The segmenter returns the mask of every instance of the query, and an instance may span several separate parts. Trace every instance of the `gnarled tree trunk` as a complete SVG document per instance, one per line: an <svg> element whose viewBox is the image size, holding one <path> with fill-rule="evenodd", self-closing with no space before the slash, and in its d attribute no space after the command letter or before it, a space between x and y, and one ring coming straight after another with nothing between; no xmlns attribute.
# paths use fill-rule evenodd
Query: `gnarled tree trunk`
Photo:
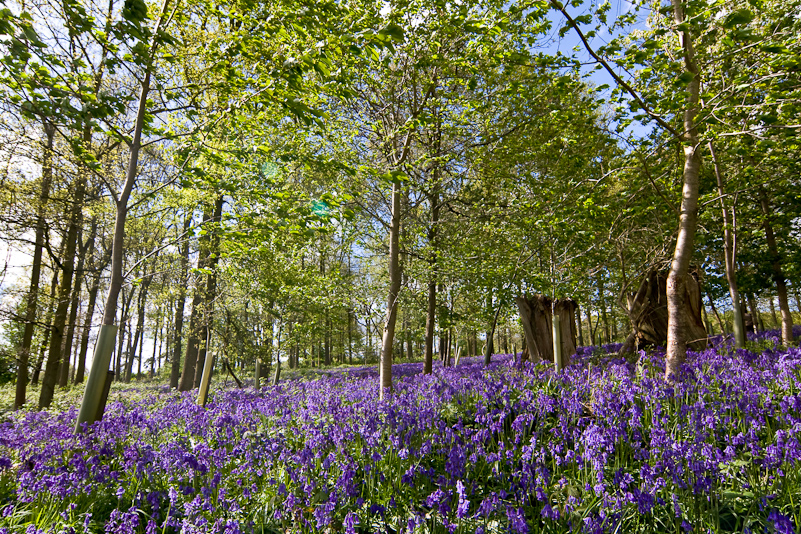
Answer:
<svg viewBox="0 0 801 534"><path fill-rule="evenodd" d="M515 299L521 317L528 354L533 361L554 361L553 328L553 311L559 318L563 359L563 365L569 364L570 357L576 353L576 328L575 324L578 307L577 303L571 299L557 299L553 301L549 297L541 295L535 295L531 297L520 296Z"/></svg>
<svg viewBox="0 0 801 534"><path fill-rule="evenodd" d="M669 336L669 318L667 287L669 276L652 269L643 279L636 294L630 299L629 316L633 332L625 342L621 352L629 351L635 342L640 346L665 346ZM693 350L703 350L707 344L707 333L703 322L701 310L702 304L700 288L696 277L692 274L687 276L682 285L683 294L679 296L683 306L677 311L681 316L681 321L685 328L685 344Z"/></svg>

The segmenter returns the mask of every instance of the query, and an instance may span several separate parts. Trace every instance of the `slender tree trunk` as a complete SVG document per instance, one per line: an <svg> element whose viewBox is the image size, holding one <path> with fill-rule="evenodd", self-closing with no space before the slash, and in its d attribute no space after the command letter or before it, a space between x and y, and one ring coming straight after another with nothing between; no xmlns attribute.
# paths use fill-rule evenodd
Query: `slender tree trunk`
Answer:
<svg viewBox="0 0 801 534"><path fill-rule="evenodd" d="M595 338L595 334L592 323L591 314L591 306L589 300L587 306L587 311L586 315L587 315L588 328L589 340L590 346L595 346L596 344Z"/></svg>
<svg viewBox="0 0 801 534"><path fill-rule="evenodd" d="M768 249L771 259L773 280L776 286L779 303L782 319L782 342L785 347L789 347L793 342L793 319L790 311L788 299L786 282L782 267L783 258L778 249L771 222L772 210L765 189L761 187L760 202L764 217L763 225L765 232ZM771 297L771 307L773 302ZM775 319L775 309L774 312L774 321Z"/></svg>
<svg viewBox="0 0 801 534"><path fill-rule="evenodd" d="M760 333L758 331L764 330L761 326L761 314L756 303L754 295L749 292L746 296L747 303L752 315L753 329L754 334Z"/></svg>
<svg viewBox="0 0 801 534"><path fill-rule="evenodd" d="M55 310L55 299L58 286L58 270L54 268L51 284L48 302L48 307L44 322L45 330L42 342L39 348L39 356L33 373L32 380L32 384L38 384L42 368L46 354L50 336L52 330L51 326L53 314Z"/></svg>
<svg viewBox="0 0 801 534"><path fill-rule="evenodd" d="M711 295L707 292L707 297L714 315L715 315L718 325L721 331L721 334L725 335L726 331L724 324L717 310Z"/></svg>
<svg viewBox="0 0 801 534"><path fill-rule="evenodd" d="M348 316L347 317L348 321L347 326L348 348L348 363L351 364L353 363L353 333L352 329L353 317L353 311L349 308L347 312Z"/></svg>
<svg viewBox="0 0 801 534"><path fill-rule="evenodd" d="M55 388L58 381L60 367L63 359L69 360L69 355L62 352L64 340L68 309L72 290L77 243L81 224L86 181L85 175L81 174L76 180L72 207L70 213L70 223L65 237L66 245L62 263L62 275L57 300L57 304L53 320L53 326L44 375L40 392L39 405L40 409L49 407L52 401Z"/></svg>
<svg viewBox="0 0 801 534"><path fill-rule="evenodd" d="M135 356L140 345L140 340L142 340L144 331L145 311L148 290L151 278L146 272L139 293L137 307L137 325L135 333L133 335L133 343L132 348L128 355L126 365L124 381L128 384L131 380L133 367ZM139 370L141 374L141 364Z"/></svg>
<svg viewBox="0 0 801 534"><path fill-rule="evenodd" d="M63 351L64 355L59 381L59 386L66 387L68 383L69 379L70 360L69 356L72 352L78 316L78 309L80 306L80 299L82 288L82 283L86 275L84 267L86 262L87 255L92 255L94 252L94 241L96 236L97 226L97 222L95 218L92 219L90 236L86 243L81 246L81 233L79 230L79 249L78 262L76 270L75 285L72 292L72 301L70 305L70 313L68 323L68 328Z"/></svg>
<svg viewBox="0 0 801 534"><path fill-rule="evenodd" d="M157 359L161 353L161 349L163 341L163 337L161 336L162 322L161 308L157 312L156 325L154 329L153 352L151 362L150 378L154 377L156 373L156 369L158 361ZM157 340L158 342L158 348L157 345Z"/></svg>
<svg viewBox="0 0 801 534"><path fill-rule="evenodd" d="M500 303L499 303L489 330L487 333L487 342L484 355L484 365L487 366L491 363L491 357L494 352L494 335L501 307ZM493 302L492 293L488 294L488 305L491 312Z"/></svg>
<svg viewBox="0 0 801 534"><path fill-rule="evenodd" d="M577 322L578 330L579 344L580 346L584 346L583 330L582 326L583 320L581 316L581 311L579 308L577 311Z"/></svg>
<svg viewBox="0 0 801 534"><path fill-rule="evenodd" d="M123 289L123 304L121 308L121 317L120 324L123 326L119 330L116 355L115 368L115 380L119 381L123 379L122 370L123 370L122 363L123 349L126 333L130 336L130 308L134 293L133 287L126 293Z"/></svg>
<svg viewBox="0 0 801 534"><path fill-rule="evenodd" d="M208 343L211 339L211 334L214 321L214 302L217 292L217 269L219 257L219 232L212 229L206 229L209 233L208 246L208 255L205 268L210 269L206 279L206 286L203 296L203 335L202 340L207 340L199 349L195 377L193 383L194 388L198 388L201 381L207 352L209 348ZM211 222L217 224L221 221L224 197L220 195L216 198Z"/></svg>
<svg viewBox="0 0 801 534"><path fill-rule="evenodd" d="M189 327L189 333L187 341L186 352L184 356L183 367L178 388L179 391L189 391L193 386L196 365L198 357L200 338L202 331L199 324L201 320L200 315L200 309L202 302L202 291L200 287L196 287L191 308Z"/></svg>
<svg viewBox="0 0 801 534"><path fill-rule="evenodd" d="M686 357L687 341L686 337L688 329L685 296L685 285L694 248L694 241L697 225L700 168L702 163L697 129L695 120L698 110L700 87L700 75L696 64L694 48L689 29L681 30L681 44L683 51L684 71L694 76L688 85L684 116L684 156L683 182L678 234L667 282L668 333L667 340L665 378L670 381L679 376L680 369ZM675 24L681 25L685 23L685 6L683 0L672 0Z"/></svg>
<svg viewBox="0 0 801 534"><path fill-rule="evenodd" d="M189 250L189 240L187 236L180 249L180 275L174 323L174 340L171 367L170 388L178 388L181 367L182 343L182 332L184 317L184 312L186 297L186 288L188 280ZM187 235L191 225L192 218L191 213L186 213L183 226L183 235Z"/></svg>
<svg viewBox="0 0 801 534"><path fill-rule="evenodd" d="M610 335L611 334L610 329L604 295L604 282L602 273L599 271L597 275L598 297L598 303L601 315L601 318L603 325L604 338L607 344L611 342Z"/></svg>
<svg viewBox="0 0 801 534"><path fill-rule="evenodd" d="M713 163L717 182L718 193L720 200L724 226L724 262L726 275L733 312L733 330L736 348L744 348L746 337L738 286L736 276L736 229L734 225L734 205L731 209L731 216L724 199L725 184L723 175L713 143L709 141L708 146Z"/></svg>
<svg viewBox="0 0 801 534"><path fill-rule="evenodd" d="M137 178L138 160L141 148L141 137L146 118L147 103L152 74L150 65L145 70L140 87L141 88L133 134L130 145L130 154L126 176L120 196L116 201L116 213L112 251L112 262L111 275L101 330L76 425L76 432L80 430L83 423L91 423L102 417L103 387L108 371L113 345L105 340L113 338L118 296L123 284L123 274L125 222L127 217L129 199ZM161 33L170 0L163 0L159 16L153 34L158 37ZM159 42L154 38L150 45L150 58L155 57Z"/></svg>
<svg viewBox="0 0 801 534"><path fill-rule="evenodd" d="M44 130L46 139L43 149L41 186L37 211L33 259L30 284L26 304L26 315L22 341L17 351L18 365L14 407L18 410L26 401L29 360L30 353L39 302L39 286L42 262L42 254L46 229L45 209L50 193L53 169L53 147L55 127L45 121Z"/></svg>
<svg viewBox="0 0 801 534"><path fill-rule="evenodd" d="M437 236L440 212L439 197L439 184L438 173L436 173L429 200L431 211L431 219L427 234L428 244L431 250L428 262L429 270L428 293L424 363L423 374L431 374L433 367L433 341L435 333L437 297L438 264L437 255Z"/></svg>
<svg viewBox="0 0 801 534"><path fill-rule="evenodd" d="M82 332L81 343L77 360L77 364L75 378L75 383L80 385L84 380L86 359L92 322L96 305L97 296L99 291L102 271L110 259L110 250L109 248L102 261L94 267L95 272L91 288L89 292L89 298Z"/></svg>
<svg viewBox="0 0 801 534"><path fill-rule="evenodd" d="M390 286L387 302L386 318L383 337L380 365L380 400L384 399L387 393L391 393L393 387L392 374L392 365L393 347L398 305L398 298L401 287L401 271L399 257L399 243L401 216L401 185L394 181L392 191L392 213L389 238L389 251L388 266Z"/></svg>

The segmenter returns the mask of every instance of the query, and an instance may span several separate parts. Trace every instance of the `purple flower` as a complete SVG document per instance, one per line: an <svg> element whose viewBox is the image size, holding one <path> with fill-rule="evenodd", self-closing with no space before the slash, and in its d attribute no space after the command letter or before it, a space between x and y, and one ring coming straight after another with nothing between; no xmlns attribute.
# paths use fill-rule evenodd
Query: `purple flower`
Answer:
<svg viewBox="0 0 801 534"><path fill-rule="evenodd" d="M772 509L768 516L768 519L773 525L777 534L796 534L793 522L790 518L780 513L776 509Z"/></svg>
<svg viewBox="0 0 801 534"><path fill-rule="evenodd" d="M456 484L456 488L458 497L457 516L461 519L467 517L469 508L469 502L466 497L465 492L465 487L462 481L460 479Z"/></svg>
<svg viewBox="0 0 801 534"><path fill-rule="evenodd" d="M345 527L345 534L356 534L355 526L359 524L359 519L357 515L350 511L346 515L343 523Z"/></svg>
<svg viewBox="0 0 801 534"><path fill-rule="evenodd" d="M522 512L519 508L507 507L507 516L510 529L519 534L528 534L529 530L528 525Z"/></svg>

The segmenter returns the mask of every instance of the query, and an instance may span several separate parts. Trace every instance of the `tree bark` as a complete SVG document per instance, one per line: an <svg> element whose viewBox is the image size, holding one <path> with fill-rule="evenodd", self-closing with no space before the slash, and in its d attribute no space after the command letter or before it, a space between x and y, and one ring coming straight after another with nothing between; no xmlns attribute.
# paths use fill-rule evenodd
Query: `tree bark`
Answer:
<svg viewBox="0 0 801 534"><path fill-rule="evenodd" d="M46 354L50 336L52 330L51 325L53 314L55 310L55 301L58 285L58 271L54 266L48 301L48 307L44 323L45 331L42 342L38 349L40 353L32 377L32 384L38 384L42 367Z"/></svg>
<svg viewBox="0 0 801 534"><path fill-rule="evenodd" d="M182 331L184 319L184 312L186 297L186 288L188 281L189 251L189 239L186 237L180 249L180 275L174 323L174 336L173 353L171 365L170 388L177 388L179 384L181 365L181 357L183 349L182 344ZM184 218L183 231L183 235L187 236L191 225L192 218L191 213L187 213Z"/></svg>
<svg viewBox="0 0 801 534"><path fill-rule="evenodd" d="M133 341L132 348L129 352L125 370L124 383L130 383L131 382L134 359L143 337L144 331L145 312L148 290L152 278L145 271L139 293L137 305L137 325L136 330L133 336Z"/></svg>
<svg viewBox="0 0 801 534"><path fill-rule="evenodd" d="M81 343L77 360L77 364L75 378L75 383L80 385L84 380L86 359L92 322L96 305L97 296L99 291L102 272L110 259L111 251L109 248L101 261L93 266L95 271L91 288L89 292L89 298L82 332Z"/></svg>
<svg viewBox="0 0 801 534"><path fill-rule="evenodd" d="M34 241L34 250L29 290L26 302L26 315L22 341L17 351L18 365L14 407L18 410L26 401L29 360L39 301L39 285L41 274L42 254L46 229L45 210L49 198L52 181L53 165L53 147L55 131L55 127L44 121L44 131L46 139L43 149L42 168L42 178L36 220L36 229Z"/></svg>
<svg viewBox="0 0 801 534"><path fill-rule="evenodd" d="M392 365L393 347L398 305L398 298L401 287L401 271L399 259L399 244L401 213L401 186L399 182L395 181L392 188L392 210L389 237L389 247L388 270L390 285L387 303L385 326L383 333L380 367L380 399L383 400L387 394L392 392L393 385L392 376Z"/></svg>
<svg viewBox="0 0 801 534"><path fill-rule="evenodd" d="M715 316L722 335L726 335L726 330L723 322L718 312L711 295L707 291L707 297L713 312ZM739 315L742 317L742 314Z"/></svg>
<svg viewBox="0 0 801 534"><path fill-rule="evenodd" d="M52 331L44 375L40 392L39 405L40 410L49 407L52 401L63 358L69 359L69 354L62 353L69 304L72 290L77 242L82 218L82 212L86 182L86 176L82 174L76 178L73 202L70 212L70 223L65 237L66 245L62 263L62 275L57 298L56 310L53 317Z"/></svg>
<svg viewBox="0 0 801 534"><path fill-rule="evenodd" d="M789 347L793 342L793 319L790 311L788 299L786 282L782 267L783 258L778 249L771 222L772 211L768 197L763 186L760 191L760 202L764 216L763 225L765 231L766 239L771 260L772 272L772 276L776 287L782 319L782 342L785 347Z"/></svg>
<svg viewBox="0 0 801 534"><path fill-rule="evenodd" d="M601 320L603 325L604 338L607 344L611 342L611 335L610 328L604 295L605 291L604 285L603 274L599 271L596 276L598 289L598 303L601 316Z"/></svg>
<svg viewBox="0 0 801 534"><path fill-rule="evenodd" d="M718 161L713 143L709 141L708 145L716 176L718 193L722 212L724 227L724 250L725 270L733 312L733 330L736 348L744 348L746 339L744 324L738 286L736 276L736 235L732 217L724 201L725 183L721 167ZM731 209L733 215L735 209L733 205Z"/></svg>
<svg viewBox="0 0 801 534"><path fill-rule="evenodd" d="M80 306L81 300L82 283L85 276L85 268L86 256L93 253L92 249L97 225L96 221L93 219L90 237L84 245L82 242L82 229L79 227L78 238L78 262L75 271L75 284L72 290L69 317L65 326L67 329L62 350L63 356L59 374L58 386L66 387L69 381L70 357L72 352L78 314L78 310Z"/></svg>
<svg viewBox="0 0 801 534"><path fill-rule="evenodd" d="M687 87L687 100L683 118L684 126L684 160L682 198L679 221L679 228L669 274L667 280L668 327L665 376L666 380L673 380L678 378L681 366L686 358L688 329L685 298L686 292L685 285L694 248L694 241L697 225L699 188L699 177L702 160L700 150L698 133L695 121L698 109L700 89L700 75L696 64L694 48L689 29L681 30L681 44L683 51L684 71L693 76ZM675 23L679 25L685 24L685 8L683 0L671 0Z"/></svg>
<svg viewBox="0 0 801 534"><path fill-rule="evenodd" d="M208 242L206 267L209 271L206 280L206 286L203 296L203 336L202 339L207 341L199 348L193 387L198 388L200 384L212 331L213 321L214 302L217 291L217 269L219 258L219 232L215 229L207 228ZM221 221L224 197L220 194L215 201L211 222L217 224Z"/></svg>
<svg viewBox="0 0 801 534"><path fill-rule="evenodd" d="M751 313L752 331L753 329L754 334L758 334L760 330L764 330L761 327L761 321L760 312L756 303L754 295L751 293L747 293L746 297L747 303Z"/></svg>
<svg viewBox="0 0 801 534"><path fill-rule="evenodd" d="M487 343L484 356L484 365L487 366L491 363L491 357L494 352L494 335L498 319L502 307L499 301L492 323L487 333ZM491 312L492 304L492 295L490 291L488 298L488 303Z"/></svg>
<svg viewBox="0 0 801 534"><path fill-rule="evenodd" d="M439 195L439 184L438 173L435 172L434 182L428 199L431 211L431 217L427 235L428 244L431 250L428 260L429 273L425 345L423 374L431 374L433 369L433 343L435 332L436 318L438 271L437 248L437 234L440 214Z"/></svg>
<svg viewBox="0 0 801 534"><path fill-rule="evenodd" d="M560 327L561 345L564 365L569 364L569 357L576 353L576 340L575 313L578 308L577 304L571 299L558 299L554 302L548 297L541 295L535 295L532 297L520 296L515 299L520 315L529 356L533 362L544 361L554 362L553 311L557 314Z"/></svg>
<svg viewBox="0 0 801 534"><path fill-rule="evenodd" d="M111 275L100 336L104 339L112 334L116 317L118 296L123 284L123 274L125 225L128 209L128 202L137 178L138 161L141 149L141 138L146 119L148 100L154 61L149 61L140 84L141 89L132 139L130 145L130 155L124 184L120 194L116 201L116 213L112 251L112 262ZM98 342L76 425L76 432L80 431L82 423L91 423L103 416L104 402L102 398L102 389L110 362L113 345ZM153 33L154 37L149 47L149 58L155 57L170 0L164 0Z"/></svg>

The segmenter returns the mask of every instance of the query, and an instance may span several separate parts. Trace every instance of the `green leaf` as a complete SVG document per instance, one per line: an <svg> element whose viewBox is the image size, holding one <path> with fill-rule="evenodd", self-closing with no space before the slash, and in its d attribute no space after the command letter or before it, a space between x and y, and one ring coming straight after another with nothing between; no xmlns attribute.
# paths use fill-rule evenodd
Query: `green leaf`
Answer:
<svg viewBox="0 0 801 534"><path fill-rule="evenodd" d="M693 73L685 71L675 78L673 85L679 87L686 87L693 79L695 77Z"/></svg>
<svg viewBox="0 0 801 534"><path fill-rule="evenodd" d="M723 24L724 28L730 29L747 24L754 19L754 15L746 7L733 12L728 16L726 18Z"/></svg>
<svg viewBox="0 0 801 534"><path fill-rule="evenodd" d="M394 23L389 23L383 28L378 31L379 35L386 36L398 42L404 42L404 31L402 27Z"/></svg>

